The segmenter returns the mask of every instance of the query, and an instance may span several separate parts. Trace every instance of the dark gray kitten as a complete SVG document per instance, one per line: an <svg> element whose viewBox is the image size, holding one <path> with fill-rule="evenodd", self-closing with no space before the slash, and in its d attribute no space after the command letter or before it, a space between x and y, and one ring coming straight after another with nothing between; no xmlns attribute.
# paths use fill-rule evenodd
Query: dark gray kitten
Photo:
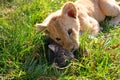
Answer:
<svg viewBox="0 0 120 80"><path fill-rule="evenodd" d="M50 63L54 63L58 65L57 66L61 67L65 67L66 66L68 61L74 59L74 57L73 52L70 52L65 49L64 48L57 44L50 44L48 45L49 49L53 52L49 54L51 55L47 58L52 62Z"/></svg>

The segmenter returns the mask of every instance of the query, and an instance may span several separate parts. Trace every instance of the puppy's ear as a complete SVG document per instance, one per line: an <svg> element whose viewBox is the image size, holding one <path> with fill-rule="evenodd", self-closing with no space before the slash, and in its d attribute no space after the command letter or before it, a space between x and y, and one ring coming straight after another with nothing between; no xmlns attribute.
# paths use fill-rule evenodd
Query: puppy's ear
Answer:
<svg viewBox="0 0 120 80"><path fill-rule="evenodd" d="M56 45L52 44L48 45L48 47L54 52L56 52Z"/></svg>
<svg viewBox="0 0 120 80"><path fill-rule="evenodd" d="M119 5L120 7L120 1L116 3Z"/></svg>
<svg viewBox="0 0 120 80"><path fill-rule="evenodd" d="M47 35L49 32L47 29L47 25L49 24L43 23L39 23L41 24L36 24L36 28L38 32L40 31L44 31Z"/></svg>
<svg viewBox="0 0 120 80"><path fill-rule="evenodd" d="M49 33L48 28L48 27L50 23L51 19L53 16L48 16L42 23L38 24L36 24L36 27L37 31L43 31L44 30L47 35Z"/></svg>
<svg viewBox="0 0 120 80"><path fill-rule="evenodd" d="M73 18L76 18L77 14L77 10L73 2L69 2L65 3L65 4L62 9L62 15L66 15Z"/></svg>

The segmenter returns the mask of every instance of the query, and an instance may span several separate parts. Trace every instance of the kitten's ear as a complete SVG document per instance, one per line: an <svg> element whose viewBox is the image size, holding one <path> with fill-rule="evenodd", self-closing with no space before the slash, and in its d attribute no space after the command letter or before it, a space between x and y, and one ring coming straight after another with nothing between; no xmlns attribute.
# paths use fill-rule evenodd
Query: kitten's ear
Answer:
<svg viewBox="0 0 120 80"><path fill-rule="evenodd" d="M48 45L48 47L54 52L56 52L56 45L52 44Z"/></svg>
<svg viewBox="0 0 120 80"><path fill-rule="evenodd" d="M62 9L62 15L68 15L69 17L76 18L77 14L77 10L74 4L75 3L68 1L70 2L65 3L65 4Z"/></svg>

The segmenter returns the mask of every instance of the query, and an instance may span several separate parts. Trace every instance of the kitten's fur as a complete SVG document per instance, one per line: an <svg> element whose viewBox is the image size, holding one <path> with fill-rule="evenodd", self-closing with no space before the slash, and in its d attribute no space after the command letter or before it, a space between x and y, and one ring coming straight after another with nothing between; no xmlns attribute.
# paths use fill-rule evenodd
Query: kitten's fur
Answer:
<svg viewBox="0 0 120 80"><path fill-rule="evenodd" d="M57 65L55 66L63 67L67 65L67 61L74 59L74 57L73 52L70 52L65 49L61 46L56 43L51 39L49 38L50 43L48 43L48 48L47 46L48 50L46 53L47 60L52 64L54 63Z"/></svg>
<svg viewBox="0 0 120 80"><path fill-rule="evenodd" d="M48 58L50 59L54 59L52 61L54 62L51 62L57 64L57 66L62 67L66 66L68 61L74 59L74 57L73 53L66 50L64 48L59 45L55 44L52 44L48 45L49 47L53 52L52 54L54 55ZM54 57L53 58L53 56L54 56Z"/></svg>

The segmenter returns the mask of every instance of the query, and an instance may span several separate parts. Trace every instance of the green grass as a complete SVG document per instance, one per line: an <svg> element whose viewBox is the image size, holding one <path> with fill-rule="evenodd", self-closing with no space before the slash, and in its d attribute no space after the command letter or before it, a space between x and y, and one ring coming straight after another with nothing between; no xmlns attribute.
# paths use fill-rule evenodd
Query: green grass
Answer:
<svg viewBox="0 0 120 80"><path fill-rule="evenodd" d="M37 33L36 31L35 24L39 22L39 23L43 21L47 15L59 9L67 0L33 0L3 0L4 2L0 1L0 54L0 78L6 79L27 80L35 80L39 79L46 80L56 80L54 79L63 80L119 80L120 78L120 48L119 46L114 49L107 50L105 49L112 48L117 45L120 44L120 25L116 26L109 26L106 21L100 24L104 26L104 30L99 34L98 38L91 40L87 39L87 34L84 34L84 35L80 37L80 49L79 49L74 53L75 57L79 60L71 62L71 66L62 70L59 70L51 65L48 64L44 55L43 55L46 51L46 36L41 32L42 33ZM86 53L82 50L87 49L87 53Z"/></svg>

